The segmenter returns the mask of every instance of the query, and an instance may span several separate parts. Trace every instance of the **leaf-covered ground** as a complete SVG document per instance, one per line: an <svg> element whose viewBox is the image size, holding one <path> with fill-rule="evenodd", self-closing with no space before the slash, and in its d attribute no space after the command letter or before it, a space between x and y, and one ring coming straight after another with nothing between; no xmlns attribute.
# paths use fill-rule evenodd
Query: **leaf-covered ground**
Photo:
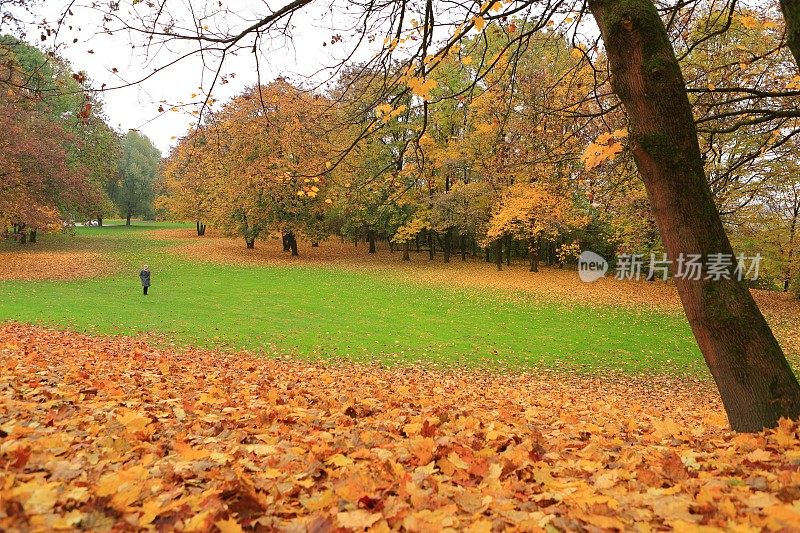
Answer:
<svg viewBox="0 0 800 533"><path fill-rule="evenodd" d="M104 254L93 252L41 251L34 249L31 250L0 251L0 280L69 280L102 276L110 273L113 269L113 264Z"/></svg>
<svg viewBox="0 0 800 533"><path fill-rule="evenodd" d="M175 352L156 350L140 341L122 337L90 337L10 323L0 326L0 529L21 531L65 529L114 530L271 531L504 530L649 530L792 531L800 525L800 426L786 422L778 430L750 436L729 433L713 388L707 382L619 376L571 376L557 373L513 374L466 372L442 373L410 367L386 369L375 366L327 365L194 350Z"/></svg>

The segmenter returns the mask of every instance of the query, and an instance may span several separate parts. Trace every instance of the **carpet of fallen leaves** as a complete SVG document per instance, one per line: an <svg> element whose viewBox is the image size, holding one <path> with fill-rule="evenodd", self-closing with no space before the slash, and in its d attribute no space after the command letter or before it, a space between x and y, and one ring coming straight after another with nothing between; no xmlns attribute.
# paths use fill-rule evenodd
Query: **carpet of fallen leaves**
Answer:
<svg viewBox="0 0 800 533"><path fill-rule="evenodd" d="M96 277L110 273L113 265L106 254L91 252L48 251L36 250L21 250L19 251L0 251L0 280L66 280Z"/></svg>
<svg viewBox="0 0 800 533"><path fill-rule="evenodd" d="M17 531L40 530L328 531L569 530L792 531L800 526L800 426L786 421L775 431L737 435L727 430L719 402L710 384L665 378L595 377L545 373L508 375L471 372L446 373L423 369L321 364L194 350L175 352L153 349L141 340L119 337L90 337L9 323L0 326L0 529Z"/></svg>

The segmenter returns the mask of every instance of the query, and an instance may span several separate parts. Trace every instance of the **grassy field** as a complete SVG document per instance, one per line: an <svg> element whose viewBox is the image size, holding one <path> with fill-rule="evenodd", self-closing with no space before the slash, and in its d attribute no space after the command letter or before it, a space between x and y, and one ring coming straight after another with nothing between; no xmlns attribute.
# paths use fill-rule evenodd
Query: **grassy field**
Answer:
<svg viewBox="0 0 800 533"><path fill-rule="evenodd" d="M462 288L398 279L385 273L336 265L228 265L194 261L171 252L174 243L146 230L180 225L139 223L132 227L79 228L75 237L51 236L36 245L36 253L46 254L52 251L99 251L118 265L112 274L66 281L0 281L0 319L46 324L83 332L113 334L145 334L158 343L244 349L272 354L319 358L345 357L352 360L443 365L492 366L514 369L535 367L566 368L704 374L704 365L681 313L631 307L586 305L512 297L490 289ZM150 296L142 296L137 273L142 263L150 264L154 278ZM6 251L17 246L5 244Z"/></svg>

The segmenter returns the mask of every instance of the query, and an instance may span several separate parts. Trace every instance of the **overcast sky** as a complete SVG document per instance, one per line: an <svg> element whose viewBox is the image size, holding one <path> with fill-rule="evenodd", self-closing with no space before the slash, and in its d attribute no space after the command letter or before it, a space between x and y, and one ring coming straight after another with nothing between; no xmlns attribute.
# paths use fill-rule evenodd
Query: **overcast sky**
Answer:
<svg viewBox="0 0 800 533"><path fill-rule="evenodd" d="M165 155L180 136L198 119L189 113L204 100L204 90L209 88L213 73L203 67L201 57L193 57L167 69L142 82L129 87L104 92L105 110L111 125L124 132L132 127L147 135ZM86 71L95 88L103 84L112 87L137 81L189 49L187 43L144 52L141 38L124 33L108 35L98 31L100 18L96 11L78 5L72 9L75 16L68 20L58 37L58 53L70 61L75 71ZM315 10L293 17L293 40L287 45L283 42L265 44L259 56L262 82L266 82L280 75L297 80L336 63L347 50L347 34L344 43L330 44L331 37L339 32L330 28L344 28L341 15ZM228 76L228 83L216 85L212 95L217 102L223 102L241 91L245 86L254 84L258 78L252 53L245 52L226 59L222 73ZM267 13L262 1L228 0L225 7L232 6L242 16L241 24ZM47 2L37 15L37 19L56 20L65 2ZM379 44L360 50L359 57L366 58ZM39 45L37 30L31 30L28 36L32 43ZM185 0L169 4L185 9L189 2ZM130 0L123 0L123 9L133 9ZM198 105L182 107L172 112L171 107L193 103ZM165 110L162 114L157 110L161 104ZM203 2L194 1L195 7Z"/></svg>

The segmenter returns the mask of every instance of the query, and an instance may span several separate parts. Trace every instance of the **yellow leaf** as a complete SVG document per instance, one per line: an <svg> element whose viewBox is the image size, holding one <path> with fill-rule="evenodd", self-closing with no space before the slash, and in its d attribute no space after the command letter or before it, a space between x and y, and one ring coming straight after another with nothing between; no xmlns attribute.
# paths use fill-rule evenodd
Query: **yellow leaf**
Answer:
<svg viewBox="0 0 800 533"><path fill-rule="evenodd" d="M337 515L337 520L342 527L358 530L362 530L371 526L381 519L382 515L379 513L372 513L366 510L360 509L355 511L343 512L339 512Z"/></svg>
<svg viewBox="0 0 800 533"><path fill-rule="evenodd" d="M234 518L230 518L226 520L219 520L215 522L215 526L220 530L220 533L241 533L243 530L236 520Z"/></svg>
<svg viewBox="0 0 800 533"><path fill-rule="evenodd" d="M327 459L326 462L328 464L332 464L338 467L345 467L353 465L354 461L348 457L341 454L335 454Z"/></svg>
<svg viewBox="0 0 800 533"><path fill-rule="evenodd" d="M756 28L759 24L757 19L753 15L741 16L741 23L745 28L750 29Z"/></svg>
<svg viewBox="0 0 800 533"><path fill-rule="evenodd" d="M466 56L461 59L461 63L465 65L469 65L473 63L473 59L472 56Z"/></svg>
<svg viewBox="0 0 800 533"><path fill-rule="evenodd" d="M469 465L461 459L461 457L453 450L447 457L450 462L457 468L461 469L465 469L469 468Z"/></svg>
<svg viewBox="0 0 800 533"><path fill-rule="evenodd" d="M472 21L476 30L480 31L484 28L486 24L486 20L481 16L476 16L474 17L473 17Z"/></svg>
<svg viewBox="0 0 800 533"><path fill-rule="evenodd" d="M175 444L174 448L180 458L187 461L193 461L203 459L209 457L210 453L204 450L194 449L187 443L179 440Z"/></svg>

